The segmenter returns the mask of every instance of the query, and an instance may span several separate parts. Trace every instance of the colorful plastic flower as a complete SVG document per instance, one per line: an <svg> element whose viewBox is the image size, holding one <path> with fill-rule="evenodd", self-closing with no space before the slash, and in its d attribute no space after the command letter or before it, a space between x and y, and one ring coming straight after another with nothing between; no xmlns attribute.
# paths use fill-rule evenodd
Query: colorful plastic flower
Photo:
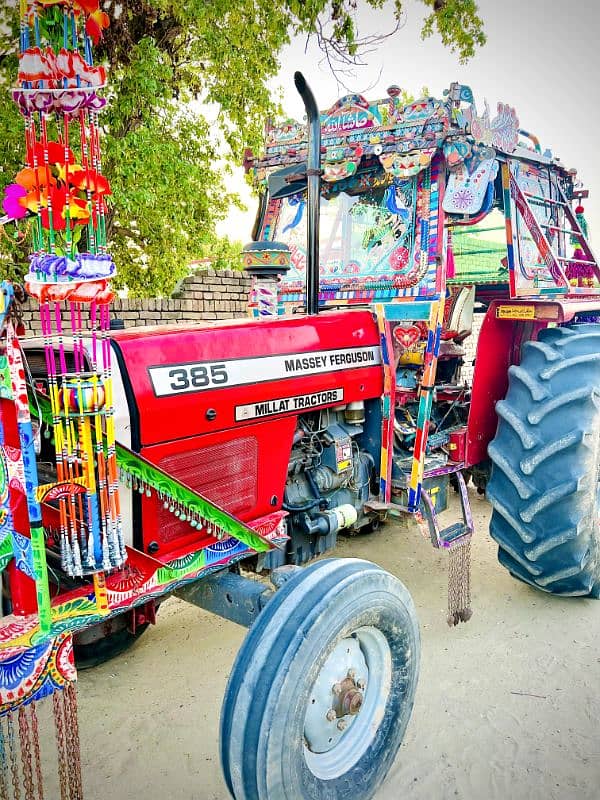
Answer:
<svg viewBox="0 0 600 800"><path fill-rule="evenodd" d="M90 213L87 201L75 196L71 193L69 196L69 218L79 224L86 224L90 218ZM66 215L66 205L65 207L65 217Z"/></svg>
<svg viewBox="0 0 600 800"><path fill-rule="evenodd" d="M69 148L65 149L64 145L57 142L52 141L47 143L48 163L52 165L65 162L66 159L71 163L74 159L73 151ZM44 164L44 146L39 142L37 142L34 148L34 154L39 164Z"/></svg>
<svg viewBox="0 0 600 800"><path fill-rule="evenodd" d="M6 214L13 219L20 219L26 216L27 209L23 202L27 195L26 189L18 184L10 184L4 189L5 193L2 205Z"/></svg>
<svg viewBox="0 0 600 800"><path fill-rule="evenodd" d="M30 191L36 189L49 183L51 184L55 182L51 175L48 181L48 172L44 166L40 166L36 168L27 167L19 171L15 177L15 182L21 186L27 191Z"/></svg>
<svg viewBox="0 0 600 800"><path fill-rule="evenodd" d="M72 174L81 172L82 167L77 164L68 163L68 177L67 174L67 163L57 163L53 165L59 182L73 184L72 178Z"/></svg>
<svg viewBox="0 0 600 800"><path fill-rule="evenodd" d="M55 97L51 94L42 90L34 93L30 91L24 92L18 89L12 92L13 99L17 104L21 112L26 116L36 112L49 113L55 109Z"/></svg>
<svg viewBox="0 0 600 800"><path fill-rule="evenodd" d="M73 5L75 9L78 9L88 15L92 14L99 10L99 0L73 0Z"/></svg>
<svg viewBox="0 0 600 800"><path fill-rule="evenodd" d="M56 77L61 79L67 78L67 88L75 88L77 85L77 78L91 86L96 87L101 86L105 83L106 77L106 72L104 66L90 66L85 60L80 53L62 48L56 55L55 62Z"/></svg>
<svg viewBox="0 0 600 800"><path fill-rule="evenodd" d="M33 47L26 50L19 55L19 66L18 79L20 82L27 81L31 83L41 81L45 81L51 84L55 77L55 59L53 51L49 48L43 50L39 47Z"/></svg>
<svg viewBox="0 0 600 800"><path fill-rule="evenodd" d="M91 169L87 171L80 168L74 170L69 176L69 183L81 191L89 190L96 195L104 195L111 194L111 191L108 180L102 175Z"/></svg>
<svg viewBox="0 0 600 800"><path fill-rule="evenodd" d="M55 89L59 88L68 89L95 87L104 85L106 78L106 72L103 66L93 66L88 64L80 53L62 48L56 54L49 46L43 51L39 46L26 49L19 57L19 71L18 76L19 82L26 82L33 84L35 89L41 83L45 89ZM90 23L94 29L96 36L98 25L104 25L105 21L94 18Z"/></svg>
<svg viewBox="0 0 600 800"><path fill-rule="evenodd" d="M103 35L103 30L109 27L110 21L108 15L104 12L98 9L91 13L86 21L85 30L92 40L95 46L97 45Z"/></svg>
<svg viewBox="0 0 600 800"><path fill-rule="evenodd" d="M90 215L87 203L70 192L68 194L64 187L59 187L52 190L50 196L50 203L52 210L52 228L56 231L62 231L66 230L67 215L68 215L70 227L74 224L85 224L89 221ZM48 204L48 198L45 194L42 198L42 207L40 211L42 226L46 229L50 229L50 216ZM68 200L68 214L67 211L67 198Z"/></svg>

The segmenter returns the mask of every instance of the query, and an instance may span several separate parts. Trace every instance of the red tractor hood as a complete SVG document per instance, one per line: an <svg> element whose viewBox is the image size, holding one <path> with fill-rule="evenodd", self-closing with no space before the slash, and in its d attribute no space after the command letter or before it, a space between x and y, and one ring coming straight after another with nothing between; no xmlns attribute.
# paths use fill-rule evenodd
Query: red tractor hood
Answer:
<svg viewBox="0 0 600 800"><path fill-rule="evenodd" d="M383 385L379 334L373 316L369 311L350 310L324 313L313 317L302 316L265 321L239 320L204 325L137 328L111 334L123 379L132 422L132 446L136 449L154 444L247 425L301 413L312 408L338 405L380 396Z"/></svg>

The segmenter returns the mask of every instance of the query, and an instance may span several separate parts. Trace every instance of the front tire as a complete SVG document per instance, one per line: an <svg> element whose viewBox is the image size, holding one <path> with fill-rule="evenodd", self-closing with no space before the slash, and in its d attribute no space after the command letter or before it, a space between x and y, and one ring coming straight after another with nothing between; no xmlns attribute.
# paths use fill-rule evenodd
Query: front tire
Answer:
<svg viewBox="0 0 600 800"><path fill-rule="evenodd" d="M598 596L600 588L599 478L600 456L600 324L579 324L572 327L561 327L541 330L537 342L527 342L523 345L521 363L509 369L509 388L505 399L496 405L499 421L497 433L488 450L493 470L486 494L493 507L490 532L499 546L499 560L513 576L543 591L560 595Z"/></svg>
<svg viewBox="0 0 600 800"><path fill-rule="evenodd" d="M415 611L409 593L398 579L369 562L352 559L331 559L315 563L289 580L275 595L248 634L237 657L225 694L221 720L221 757L226 782L234 800L312 800L316 798L366 800L373 796L383 781L400 746L412 709L418 676L420 641Z"/></svg>

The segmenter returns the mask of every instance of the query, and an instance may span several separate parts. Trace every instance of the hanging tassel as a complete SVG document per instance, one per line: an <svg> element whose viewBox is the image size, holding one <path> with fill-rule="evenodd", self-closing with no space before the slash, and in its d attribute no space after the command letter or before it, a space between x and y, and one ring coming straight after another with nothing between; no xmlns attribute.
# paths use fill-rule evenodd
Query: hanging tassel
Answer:
<svg viewBox="0 0 600 800"><path fill-rule="evenodd" d="M448 596L448 616L447 620L450 627L456 626L460 622L466 622L472 617L470 579L471 542L470 538L454 546L449 551Z"/></svg>
<svg viewBox="0 0 600 800"><path fill-rule="evenodd" d="M452 236L452 232L448 229L448 237L446 257L447 274L447 278L451 279L455 278L455 274L456 272L454 255L453 250Z"/></svg>
<svg viewBox="0 0 600 800"><path fill-rule="evenodd" d="M585 217L585 210L582 205L578 205L575 209L575 215L582 232L586 239L588 238L588 228L587 221ZM578 236L572 236L571 239L571 243L576 247L580 246L580 241Z"/></svg>

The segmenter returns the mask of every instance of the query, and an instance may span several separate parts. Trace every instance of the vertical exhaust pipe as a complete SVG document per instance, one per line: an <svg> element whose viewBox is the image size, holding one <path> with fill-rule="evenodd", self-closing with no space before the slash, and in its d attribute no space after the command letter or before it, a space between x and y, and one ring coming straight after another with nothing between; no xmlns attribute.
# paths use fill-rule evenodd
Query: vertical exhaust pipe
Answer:
<svg viewBox="0 0 600 800"><path fill-rule="evenodd" d="M307 207L307 257L306 280L306 308L307 314L318 315L319 293L319 234L321 177L320 160L321 133L319 112L312 92L301 72L294 72L294 83L304 103L309 125L307 168L307 186L308 190Z"/></svg>

